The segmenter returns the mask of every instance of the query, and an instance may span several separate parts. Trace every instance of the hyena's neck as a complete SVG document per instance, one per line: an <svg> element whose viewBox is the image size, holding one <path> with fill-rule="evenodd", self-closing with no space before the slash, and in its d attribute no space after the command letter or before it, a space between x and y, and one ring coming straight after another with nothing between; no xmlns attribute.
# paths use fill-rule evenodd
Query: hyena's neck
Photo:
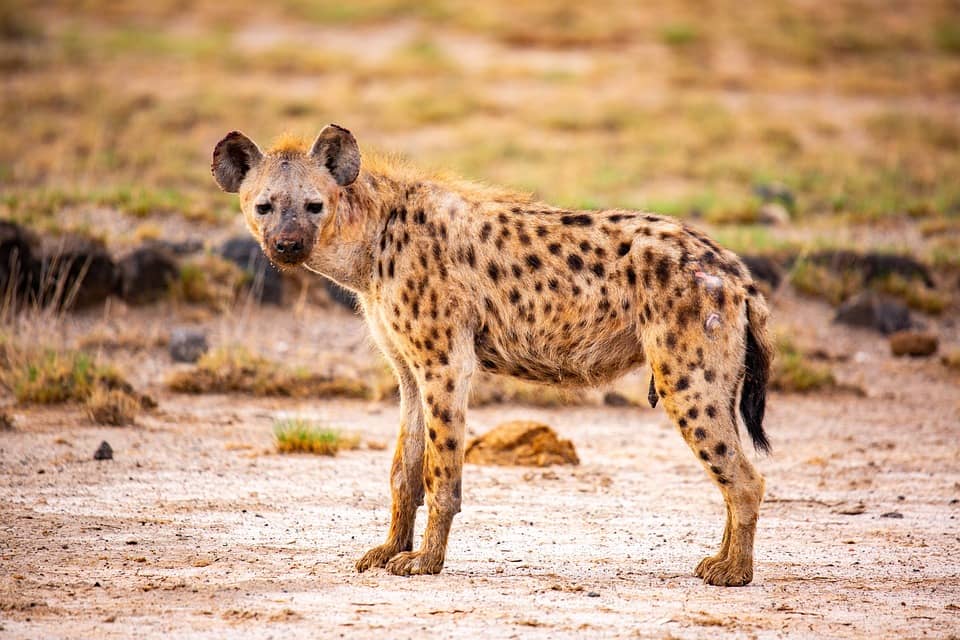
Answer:
<svg viewBox="0 0 960 640"><path fill-rule="evenodd" d="M308 269L326 276L361 295L371 294L373 285L373 277L382 234L391 217L416 208L427 208L451 195L437 185L417 180L406 180L377 172L363 171L354 183L342 190L337 208L337 218L323 230L313 253L305 265Z"/></svg>

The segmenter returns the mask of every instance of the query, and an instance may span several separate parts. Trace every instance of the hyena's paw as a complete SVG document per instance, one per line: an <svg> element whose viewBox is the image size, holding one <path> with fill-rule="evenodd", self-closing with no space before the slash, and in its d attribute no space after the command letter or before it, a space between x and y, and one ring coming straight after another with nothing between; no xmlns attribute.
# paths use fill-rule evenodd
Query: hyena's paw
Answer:
<svg viewBox="0 0 960 640"><path fill-rule="evenodd" d="M362 558L356 562L356 570L361 573L370 568L378 568L386 566L389 560L401 552L396 545L387 543L373 548L366 552Z"/></svg>
<svg viewBox="0 0 960 640"><path fill-rule="evenodd" d="M752 559L724 558L715 556L705 558L700 562L694 573L708 584L716 586L743 586L750 583L753 576Z"/></svg>
<svg viewBox="0 0 960 640"><path fill-rule="evenodd" d="M724 560L726 556L722 551L716 555L704 558L700 561L695 570L695 575L703 580L709 571L711 571L713 567Z"/></svg>
<svg viewBox="0 0 960 640"><path fill-rule="evenodd" d="M414 552L403 552L396 555L387 562L386 569L390 573L401 576L418 575L438 574L441 570L443 566L443 558L432 554L425 554L421 551Z"/></svg>

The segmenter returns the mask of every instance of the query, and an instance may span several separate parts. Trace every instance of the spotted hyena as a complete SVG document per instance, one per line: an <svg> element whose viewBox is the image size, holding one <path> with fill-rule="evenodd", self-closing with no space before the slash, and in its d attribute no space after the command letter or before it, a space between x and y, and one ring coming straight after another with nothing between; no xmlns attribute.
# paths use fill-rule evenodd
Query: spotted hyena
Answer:
<svg viewBox="0 0 960 640"><path fill-rule="evenodd" d="M380 566L397 575L438 573L443 566L449 531L461 504L466 409L471 376L478 369L546 384L589 385L605 382L647 361L651 367L650 402L662 401L674 424L723 494L728 513L720 551L698 563L696 574L712 585L743 585L751 582L753 539L765 482L743 453L737 426L737 405L756 448L769 447L762 426L771 351L766 325L768 309L741 260L700 232L668 217L623 210L573 211L553 207L518 194L419 171L385 158L362 158L353 134L330 124L310 146L288 138L266 153L240 132L229 133L214 149L212 171L222 189L238 193L247 225L274 263L288 267L302 265L356 292L369 328L399 379L402 418L391 471L392 515L386 542L368 551L355 565L359 571ZM420 549L413 551L414 519L425 493L429 516Z"/></svg>

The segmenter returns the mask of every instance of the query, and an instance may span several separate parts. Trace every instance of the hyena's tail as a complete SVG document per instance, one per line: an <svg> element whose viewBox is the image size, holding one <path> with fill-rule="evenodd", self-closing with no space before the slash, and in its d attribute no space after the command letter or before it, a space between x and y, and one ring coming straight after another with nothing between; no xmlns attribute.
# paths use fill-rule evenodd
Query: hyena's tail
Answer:
<svg viewBox="0 0 960 640"><path fill-rule="evenodd" d="M766 389L770 374L774 349L767 327L769 312L766 303L761 294L752 292L747 296L746 307L748 323L746 330L745 373L741 390L740 411L756 449L763 452L769 452L770 444L763 428L766 398Z"/></svg>

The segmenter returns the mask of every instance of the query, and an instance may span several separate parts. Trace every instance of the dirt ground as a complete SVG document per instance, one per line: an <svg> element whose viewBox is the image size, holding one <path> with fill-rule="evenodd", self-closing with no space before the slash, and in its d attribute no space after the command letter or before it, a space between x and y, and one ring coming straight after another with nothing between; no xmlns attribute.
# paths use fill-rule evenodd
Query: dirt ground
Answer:
<svg viewBox="0 0 960 640"><path fill-rule="evenodd" d="M582 465L544 469L466 466L463 511L455 522L445 569L439 576L402 578L377 570L357 575L352 563L386 533L389 515L388 467L399 410L395 402L269 400L232 396L183 396L152 387L161 407L131 428L93 427L77 408L15 408L16 430L0 432L0 636L7 638L251 637L546 637L956 637L960 632L960 440L960 396L956 380L936 360L894 360L876 335L830 325L827 306L785 298L777 301L777 315L806 328L807 341L823 340L830 353L848 357L836 367L838 377L861 387L864 393L811 396L772 395L767 423L775 452L756 459L769 487L759 526L754 583L744 588L709 588L691 574L696 562L718 546L723 522L721 498L660 409L587 406L546 409L506 405L472 409L467 425L476 435L507 419L539 419L575 442ZM286 413L322 420L362 434L366 446L331 457L273 454L271 420ZM344 311L326 310L302 321L315 344L366 350L361 323ZM157 381L169 365L161 352L142 357L142 377ZM91 455L103 439L114 448L114 461L93 462ZM258 315L261 323L280 323L280 310Z"/></svg>

